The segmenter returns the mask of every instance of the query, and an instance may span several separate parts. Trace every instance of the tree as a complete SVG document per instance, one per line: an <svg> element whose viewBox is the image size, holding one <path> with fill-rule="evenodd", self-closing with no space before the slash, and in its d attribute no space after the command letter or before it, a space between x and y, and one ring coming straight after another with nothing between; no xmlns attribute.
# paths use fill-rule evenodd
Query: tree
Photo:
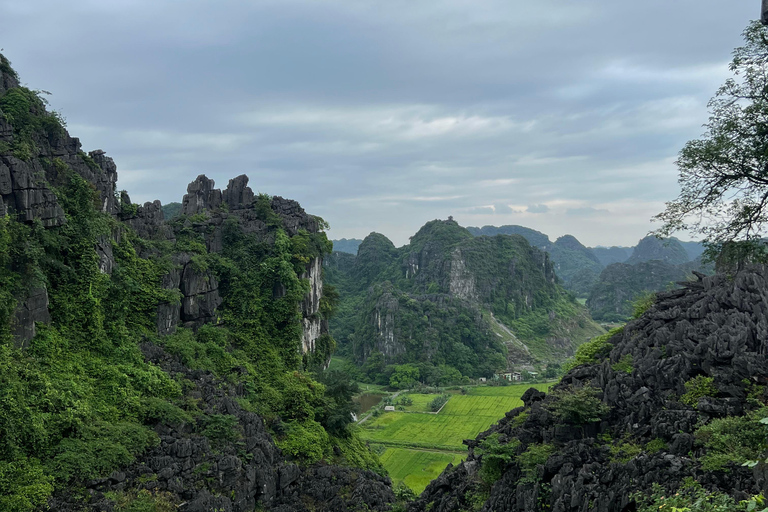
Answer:
<svg viewBox="0 0 768 512"><path fill-rule="evenodd" d="M676 162L680 173L678 181L681 187L679 198L666 204L666 210L656 216L664 224L654 233L661 237L669 237L674 231L684 230L700 235L712 254L728 242L737 241L756 248L768 221L768 28L755 21L744 30L745 45L734 50L730 69L735 76L726 81L709 103L710 115L703 138L690 141L682 149Z"/></svg>
<svg viewBox="0 0 768 512"><path fill-rule="evenodd" d="M390 378L389 383L390 386L396 389L405 389L414 385L417 381L419 377L419 370L417 366L413 364L404 364L402 365L398 365L394 367L394 371Z"/></svg>

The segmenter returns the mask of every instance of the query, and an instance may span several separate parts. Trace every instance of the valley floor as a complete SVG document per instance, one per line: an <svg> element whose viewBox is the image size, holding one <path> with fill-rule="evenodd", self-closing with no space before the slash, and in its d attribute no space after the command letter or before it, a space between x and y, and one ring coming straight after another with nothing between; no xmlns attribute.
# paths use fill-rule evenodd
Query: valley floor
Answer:
<svg viewBox="0 0 768 512"><path fill-rule="evenodd" d="M503 386L482 386L466 388L466 394L454 393L439 414L429 412L428 403L437 395L412 393L399 395L412 399L412 404L404 407L402 411L384 412L361 425L360 436L380 452L380 457L394 484L404 483L418 494L450 463L456 465L466 457L465 439L473 439L481 432L485 431L508 411L523 405L520 397L530 386L545 392L551 384L540 383Z"/></svg>

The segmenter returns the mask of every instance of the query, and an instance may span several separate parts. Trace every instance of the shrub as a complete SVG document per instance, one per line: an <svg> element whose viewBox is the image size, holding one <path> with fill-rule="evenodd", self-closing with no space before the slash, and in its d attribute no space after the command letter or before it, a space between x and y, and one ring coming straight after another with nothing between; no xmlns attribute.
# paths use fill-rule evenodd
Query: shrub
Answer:
<svg viewBox="0 0 768 512"><path fill-rule="evenodd" d="M506 443L501 443L499 433L494 433L483 440L475 450L475 454L481 456L481 462L480 477L486 484L491 485L497 481L501 476L505 466L513 460L515 453L520 445L520 441L516 439L512 439Z"/></svg>
<svg viewBox="0 0 768 512"><path fill-rule="evenodd" d="M633 356L630 354L625 354L617 363L613 364L611 368L615 371L619 372L632 373L633 369Z"/></svg>
<svg viewBox="0 0 768 512"><path fill-rule="evenodd" d="M429 407L430 411L435 412L439 411L448 401L450 399L450 395L444 394L437 397L430 402Z"/></svg>
<svg viewBox="0 0 768 512"><path fill-rule="evenodd" d="M764 500L762 496L756 496L751 499L737 503L729 495L718 492L711 492L705 489L699 483L688 478L676 492L670 492L655 482L650 493L635 493L630 496L638 505L637 512L657 512L661 510L693 512L722 512L757 511L757 506L764 506Z"/></svg>
<svg viewBox="0 0 768 512"><path fill-rule="evenodd" d="M729 464L742 464L758 455L765 446L765 428L758 418L767 413L765 409L745 416L718 418L696 430L695 435L696 441L707 449L707 453L701 457L702 468L709 471L722 470Z"/></svg>
<svg viewBox="0 0 768 512"><path fill-rule="evenodd" d="M642 447L627 440L623 440L610 446L611 460L613 462L625 463L642 453Z"/></svg>
<svg viewBox="0 0 768 512"><path fill-rule="evenodd" d="M610 408L595 396L600 392L600 390L588 385L580 388L569 387L552 391L549 395L553 400L546 402L544 406L563 422L579 425L599 421L609 412Z"/></svg>
<svg viewBox="0 0 768 512"><path fill-rule="evenodd" d="M238 429L238 422L236 417L226 414L217 414L206 417L204 421L205 427L202 434L215 443L228 443L237 440L240 436Z"/></svg>
<svg viewBox="0 0 768 512"><path fill-rule="evenodd" d="M718 391L714 384L714 378L702 375L698 375L683 384L687 392L680 397L680 402L688 405L694 407L698 404L699 399L705 397L715 397L718 393Z"/></svg>
<svg viewBox="0 0 768 512"><path fill-rule="evenodd" d="M654 453L668 449L668 445L664 440L659 438L655 438L646 444L645 449L648 453Z"/></svg>
<svg viewBox="0 0 768 512"><path fill-rule="evenodd" d="M539 465L545 464L549 457L555 450L554 446L550 444L530 444L524 452L520 454L517 458L521 470L523 474L523 481L536 481L536 472Z"/></svg>
<svg viewBox="0 0 768 512"><path fill-rule="evenodd" d="M633 319L636 319L643 315L656 301L657 297L655 292L646 292L638 297L633 301L632 308L633 311L632 316Z"/></svg>
<svg viewBox="0 0 768 512"><path fill-rule="evenodd" d="M301 463L309 465L331 456L331 446L329 437L327 433L320 424L311 420L301 422L295 421L288 424L284 438L277 441L278 447L286 454L292 457Z"/></svg>
<svg viewBox="0 0 768 512"><path fill-rule="evenodd" d="M619 327L613 329L606 333L596 337L578 347L575 354L572 359L566 362L562 367L566 372L582 364L596 364L604 360L608 355L613 346L608 340L617 334L623 331L623 327Z"/></svg>

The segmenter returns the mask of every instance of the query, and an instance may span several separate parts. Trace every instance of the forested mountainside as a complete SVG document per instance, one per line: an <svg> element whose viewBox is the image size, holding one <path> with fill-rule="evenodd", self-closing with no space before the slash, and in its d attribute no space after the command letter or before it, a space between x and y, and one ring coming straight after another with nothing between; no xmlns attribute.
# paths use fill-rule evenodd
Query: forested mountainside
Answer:
<svg viewBox="0 0 768 512"><path fill-rule="evenodd" d="M530 389L524 397L525 406L511 411L497 424L468 443L469 455L465 462L445 470L408 509L412 512L485 511L515 510L569 512L620 512L662 510L689 510L694 501L703 511L760 510L759 501L749 499L768 488L764 464L756 464L765 447L766 385L768 381L768 361L765 356L768 339L768 268L754 267L730 276L720 275L704 277L679 289L661 294L647 312L619 330L580 347L576 366L547 394Z"/></svg>
<svg viewBox="0 0 768 512"><path fill-rule="evenodd" d="M351 429L351 385L339 375L323 374L319 383L309 372L326 364L334 345L326 325L333 303L323 291L322 259L330 250L323 219L307 214L298 203L276 196L254 195L245 176L234 178L223 191L203 175L190 184L179 215L166 223L160 203L133 204L126 192L116 192L117 167L103 151L82 152L79 140L69 136L58 115L47 111L40 93L21 86L7 59L0 55L0 426L0 510L123 510L250 511L259 506L269 510L386 510L394 496L377 460Z"/></svg>
<svg viewBox="0 0 768 512"><path fill-rule="evenodd" d="M547 255L519 236L474 237L452 220L434 220L422 227L405 247L397 248L382 234L372 233L360 245L357 256L337 252L326 261L326 279L339 290L341 301L332 325L340 346L371 374L380 376L387 365L421 364L421 372L457 372L470 377L489 376L505 366L503 341L507 343L514 364L534 360L557 361L569 356L580 343L602 331L590 318L585 308L576 302L559 284Z"/></svg>
<svg viewBox="0 0 768 512"><path fill-rule="evenodd" d="M593 318L598 321L609 322L625 321L631 317L633 303L645 294L666 290L676 286L677 282L695 279L693 272L713 273L713 266L702 262L704 246L697 242L682 242L674 238L662 240L651 235L641 239L635 247L587 248L571 235L564 235L552 243L546 234L520 226L511 225L498 227L467 228L474 236L492 236L496 234L521 234L532 244L548 253L554 265L555 272L562 281L563 286L577 296L587 300L587 305Z"/></svg>
<svg viewBox="0 0 768 512"><path fill-rule="evenodd" d="M470 227L466 228L475 236L494 236L498 234L516 234L524 237L531 245L548 253L555 269L556 274L561 280L563 286L578 296L583 297L588 296L591 286L597 281L602 265L596 255L588 248L584 246L574 237L570 235L564 235L552 243L547 235L535 230L515 225L508 225L500 227L486 226L482 228Z"/></svg>
<svg viewBox="0 0 768 512"><path fill-rule="evenodd" d="M592 288L586 303L595 320L608 322L625 321L632 316L634 302L644 295L677 287L680 283L695 279L695 273L713 274L714 266L710 263L702 263L703 250L699 251L700 246L692 247L690 254L699 254L695 260L689 260L689 253L677 239L661 240L650 236L641 240L625 263L614 263L604 268L600 274L599 278Z"/></svg>

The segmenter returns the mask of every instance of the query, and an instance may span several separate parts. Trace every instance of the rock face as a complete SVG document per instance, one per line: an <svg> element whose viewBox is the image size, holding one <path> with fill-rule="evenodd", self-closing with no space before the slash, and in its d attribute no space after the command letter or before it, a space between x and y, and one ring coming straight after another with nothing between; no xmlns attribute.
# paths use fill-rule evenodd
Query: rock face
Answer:
<svg viewBox="0 0 768 512"><path fill-rule="evenodd" d="M99 210L128 224L140 237L148 240L174 242L176 237L173 227L165 221L160 201L134 205L125 191L116 199L117 166L101 149L85 154L77 138L70 137L53 114L46 112L44 105L32 92L19 86L18 78L6 59L0 55L0 97L14 93L31 105L30 112L22 112L25 116L41 120L45 128L33 131L31 136L16 126L0 111L0 215L10 214L24 222L40 221L47 229L61 226L67 221L53 189L67 180L67 173L75 172L94 187ZM208 253L222 252L222 226L229 217L236 217L245 232L263 237L265 242L272 243L275 226L270 226L255 209L255 197L244 174L232 179L224 192L215 188L214 181L201 174L188 187L182 203L182 212L188 220L177 229L191 229L203 235ZM216 276L209 270L197 269L191 255L183 252L173 257L174 267L163 280L167 289L178 292L180 302L159 304L157 322L159 334L171 333L177 326L196 327L216 320L215 308L221 304ZM303 343L304 350L312 350L318 337L327 332L327 324L318 314L322 293L321 260L308 262L305 277L310 280L311 290L301 307L305 329ZM294 236L302 229L314 234L320 228L318 220L305 212L297 202L277 197L271 198L268 208L289 235ZM17 344L25 345L35 333L34 321L48 321L47 305L33 289L28 299L21 301L15 315L15 336ZM111 238L103 237L96 246L101 272L111 273L114 266ZM112 236L118 241L121 234L119 230Z"/></svg>
<svg viewBox="0 0 768 512"><path fill-rule="evenodd" d="M91 497L89 507L84 509L83 500L70 494L55 496L49 504L52 512L97 511L112 511L113 506L103 493L137 488L172 493L181 504L178 509L187 512L252 512L258 505L261 509L279 512L302 512L316 511L339 512L365 510L387 511L394 499L390 480L369 471L344 467L319 465L303 468L286 461L270 436L261 417L240 407L236 398L243 396L244 390L237 386L217 380L207 371L189 369L156 345L146 344L141 347L146 358L170 374L193 384L187 392L187 397L200 403L206 413L231 417L238 442L225 441L195 433L203 430L203 426L183 423L172 426L158 424L155 428L161 443L131 465L103 479L91 481L86 484L86 491Z"/></svg>
<svg viewBox="0 0 768 512"><path fill-rule="evenodd" d="M10 215L23 222L39 221L44 227L53 228L63 225L66 221L63 210L52 188L63 183L66 178L66 172L74 172L90 183L95 190L100 211L116 216L118 208L115 198L115 186L117 179L117 170L113 160L100 150L84 153L78 139L71 137L45 109L41 101L31 92L20 87L18 78L5 57L0 54L0 97L10 94L17 94L30 104L30 112L24 114L44 120L43 129L35 131L31 134L21 132L22 125L13 121L0 110L0 215ZM27 290L27 299L20 300L15 316L15 340L18 345L23 346L35 335L34 322L47 322L49 318L45 288L34 288ZM111 247L97 247L102 264L102 271L110 272Z"/></svg>
<svg viewBox="0 0 768 512"><path fill-rule="evenodd" d="M16 308L12 325L16 343L19 348L25 348L30 340L35 336L36 331L35 322L48 323L51 321L49 310L49 304L47 291L44 285L30 289L17 308Z"/></svg>
<svg viewBox="0 0 768 512"><path fill-rule="evenodd" d="M496 363L495 357L505 351L501 344L513 339L517 345L514 352L527 362L531 359L561 359L570 355L578 343L604 331L590 319L585 309L569 296L558 283L554 267L545 252L533 247L520 235L474 236L451 219L431 221L421 228L406 246L397 249L384 235L372 233L360 244L357 255L338 255L333 258L328 274L329 283L341 288L343 300L356 300L355 307L344 308L334 326L335 337L342 343L348 342L360 363L380 351L388 365L444 359L459 364L458 353L468 350L481 360L474 365L465 363L464 370L475 376L480 366L492 373L505 365L504 361ZM535 340L526 325L534 317L548 319L545 332L539 331ZM519 350L520 342L538 346L534 351ZM499 330L492 327L497 321L507 325ZM517 336L510 329L526 333ZM510 335L500 334L505 328ZM492 311L495 321L487 314Z"/></svg>
<svg viewBox="0 0 768 512"><path fill-rule="evenodd" d="M531 389L523 398L526 405L509 412L498 424L469 443L469 457L459 466L447 469L408 510L412 512L420 511L448 512L468 509L473 496L482 495L477 472L484 462L480 444L495 433L502 444L517 440L521 442L479 510L487 512L501 510L576 512L627 512L637 510L630 494L648 491L655 481L671 492L687 477L693 477L708 489L721 491L740 499L766 489L762 467L751 470L734 463L725 464L726 471L708 469L701 459L711 450L695 436L697 429L719 418L739 416L767 401L764 383L768 382L768 268L756 267L729 277L720 275L703 278L677 290L661 294L655 306L610 339L605 361L572 369L548 396ZM557 402L566 394L586 386L594 388L601 403L609 408L601 421L574 422L557 415ZM684 384L703 377L711 378L715 389L688 402L680 399L688 390ZM524 473L520 455L542 444L550 446L552 452ZM624 457L616 457L617 449L630 444L640 448ZM654 442L657 449L641 448ZM618 362L632 361L627 368ZM762 448L754 446L756 457Z"/></svg>
<svg viewBox="0 0 768 512"><path fill-rule="evenodd" d="M182 203L182 214L188 217L181 223L166 224L160 202L146 203L142 206L132 205L127 194L121 196L121 219L133 228L144 239L175 241L177 236L174 230L191 230L202 238L209 253L221 253L223 249L223 228L228 219L235 220L245 233L258 236L268 243L273 243L275 226L270 226L259 211L247 177L242 175L229 181L227 189L223 191L215 188L215 182L201 174L188 187ZM191 253L182 252L173 257L173 267L163 279L163 288L180 293L180 302L159 303L157 310L157 328L159 334L171 334L180 326L196 329L202 325L217 321L216 308L222 303L216 275L209 269L198 268ZM306 353L314 350L317 339L328 332L328 323L319 313L322 294L322 258L314 258L307 263L305 272L301 277L309 281L310 291L299 305L303 322L302 351ZM297 202L276 196L268 202L268 208L290 237L303 230L313 233L318 231L320 226L316 218L306 213Z"/></svg>

